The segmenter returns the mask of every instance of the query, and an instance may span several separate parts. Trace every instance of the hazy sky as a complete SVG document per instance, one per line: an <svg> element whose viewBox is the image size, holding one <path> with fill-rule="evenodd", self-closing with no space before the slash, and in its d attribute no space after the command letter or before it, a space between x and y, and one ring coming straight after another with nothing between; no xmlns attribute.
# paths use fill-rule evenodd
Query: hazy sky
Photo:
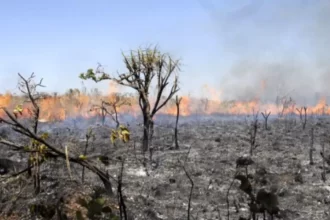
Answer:
<svg viewBox="0 0 330 220"><path fill-rule="evenodd" d="M12 0L2 2L0 9L0 25L1 29L0 46L0 93L9 90L14 91L17 80L17 72L27 75L34 71L38 77L43 77L48 91L64 91L70 88L81 87L81 81L77 75L88 68L93 67L99 62L107 66L107 70L115 72L123 70L121 52L149 44L158 44L164 52L170 52L174 57L181 58L183 62L181 77L182 93L199 94L204 83L223 91L222 96L229 98L253 96L260 91L262 80L266 82L266 94L273 98L274 91L280 87L283 91L293 89L303 95L318 91L325 93L330 82L329 62L330 46L330 8L327 0L229 0L182 0L178 1L170 0L165 1L151 0L124 0L120 1L104 0L89 1L85 0L68 0L46 1L36 0L24 1ZM95 84L90 82L86 84L88 88L97 87L103 90L107 88L107 83Z"/></svg>

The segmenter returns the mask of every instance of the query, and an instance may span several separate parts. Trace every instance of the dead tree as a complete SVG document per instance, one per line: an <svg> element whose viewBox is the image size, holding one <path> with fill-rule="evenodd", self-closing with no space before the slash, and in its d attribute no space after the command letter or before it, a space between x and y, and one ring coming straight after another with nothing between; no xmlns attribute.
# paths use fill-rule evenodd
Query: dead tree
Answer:
<svg viewBox="0 0 330 220"><path fill-rule="evenodd" d="M90 111L100 111L102 124L103 125L105 124L105 120L107 115L109 115L116 124L116 128L119 128L120 124L120 122L118 116L118 108L125 105L130 105L130 103L127 98L116 93L114 96L112 96L110 101L106 101L102 100L101 103L101 105L93 105Z"/></svg>
<svg viewBox="0 0 330 220"><path fill-rule="evenodd" d="M187 220L190 220L191 218L191 208L192 198L194 187L195 186L194 183L193 179L192 179L190 174L188 172L186 168L186 163L188 159L189 154L191 149L191 146L187 152L186 157L183 163L182 164L180 160L178 160L178 162L181 166L184 172L190 183L190 191L188 199L187 216Z"/></svg>
<svg viewBox="0 0 330 220"><path fill-rule="evenodd" d="M170 79L179 69L179 60L174 60L170 55L160 52L157 47L152 48L148 47L148 48L135 51L132 50L129 55L123 54L124 61L127 71L127 72L118 74L118 77L113 77L106 73L105 72L103 67L99 64L95 71L92 69L87 70L87 73L80 74L80 78L85 80L90 79L96 82L99 82L105 80L112 80L121 85L134 89L138 94L138 102L142 112L144 128L142 147L144 152L148 151L151 145L154 129L154 116L161 108L165 106L170 99L179 91L178 82L178 77L176 74L170 88L168 94L164 96L165 91L170 83ZM154 104L152 107L149 95L150 95L150 86L154 81L156 84L156 99Z"/></svg>
<svg viewBox="0 0 330 220"><path fill-rule="evenodd" d="M82 107L83 107L83 103L80 99L81 94L80 90L76 88L74 89L70 88L65 94L70 104L69 106L72 107L76 108L76 110L81 111ZM69 114L70 114L70 111L66 113ZM70 110L68 109L66 108L66 110ZM70 115L73 116L75 115Z"/></svg>
<svg viewBox="0 0 330 220"><path fill-rule="evenodd" d="M310 165L313 165L314 164L313 157L313 151L315 150L314 147L314 127L312 127L311 130L311 142L309 152Z"/></svg>
<svg viewBox="0 0 330 220"><path fill-rule="evenodd" d="M120 219L125 220L127 220L128 219L127 210L123 194L123 180L122 182L124 170L124 165L125 161L124 158L120 158L121 160L121 167L120 172L118 176L117 185L117 198L119 206L120 215Z"/></svg>
<svg viewBox="0 0 330 220"><path fill-rule="evenodd" d="M103 102L105 106L110 106L110 111L108 111L112 119L116 124L116 128L119 128L120 124L118 116L118 108L122 107L122 106L126 105L130 106L131 104L127 96L125 96L117 93L112 96L111 100L106 102L104 100Z"/></svg>
<svg viewBox="0 0 330 220"><path fill-rule="evenodd" d="M103 183L105 188L110 195L113 195L112 186L110 179L110 175L106 172L101 171L93 162L87 158L73 157L68 155L57 147L47 141L47 138L44 137L49 135L46 133L39 135L37 131L39 116L39 107L37 103L38 97L32 94L37 94L36 91L37 85L42 83L41 82L37 84L33 83L34 74L33 74L27 79L19 75L22 80L21 86L22 84L21 90L28 98L34 107L33 110L34 113L32 122L32 128L22 124L17 116L22 113L22 108L16 108L12 114L7 108L3 107L1 108L4 112L6 117L0 117L0 121L10 126L16 132L31 139L32 144L28 147L8 140L3 137L0 137L0 143L5 145L16 151L30 154L33 159L26 169L20 171L16 174L19 175L28 172L32 169L36 169L36 171L40 172L40 166L47 161L46 158L60 158L82 166L91 171L99 177ZM39 174L33 179L38 182L35 183L36 191L40 190L40 177Z"/></svg>
<svg viewBox="0 0 330 220"><path fill-rule="evenodd" d="M295 107L296 103L295 102L291 97L287 98L287 96L285 96L280 99L282 105L282 109L279 114L279 118L285 118L284 123L285 121L285 129L288 133L289 132L292 126L295 122L295 120L291 120L293 114L294 112ZM288 119L287 117L288 115L291 116L291 118ZM287 114L290 113L292 114Z"/></svg>
<svg viewBox="0 0 330 220"><path fill-rule="evenodd" d="M253 153L254 149L255 149L259 146L258 145L256 142L257 133L258 129L258 111L253 117L253 121L252 121L250 129L249 127L250 140L249 138L250 146L250 154L252 157Z"/></svg>
<svg viewBox="0 0 330 220"><path fill-rule="evenodd" d="M322 142L321 141L322 152L321 150L320 154L322 158L323 163L322 164L322 170L321 179L324 181L322 182L326 182L326 172L325 163L329 163L328 162L330 163L329 158L326 157L325 150L325 140L326 142L325 133L323 136L323 140L321 140Z"/></svg>
<svg viewBox="0 0 330 220"><path fill-rule="evenodd" d="M290 97L289 98L286 96L281 97L283 98L278 98L277 103L278 106L280 103L282 107L280 112L279 113L279 117L282 118L286 112L286 110L295 105L295 104L294 100Z"/></svg>
<svg viewBox="0 0 330 220"><path fill-rule="evenodd" d="M95 139L95 134L94 134L92 129L88 129L88 130L85 136L86 140L84 151L83 155L82 155L81 159L86 159L87 157L86 158L88 148L90 143L90 141L94 141ZM85 167L83 167L82 172L82 183L84 183L85 171Z"/></svg>
<svg viewBox="0 0 330 220"><path fill-rule="evenodd" d="M20 91L26 98L25 102L29 102L32 106L28 109L32 117L31 119L32 125L32 131L34 135L37 135L38 131L39 118L40 114L40 109L38 103L38 101L41 97L37 91L38 87L45 87L42 84L42 79L37 83L34 82L35 75L33 72L27 80L22 75L18 73L20 80L18 84L18 87ZM30 147L32 152L30 154L27 167L28 167L28 172L29 176L33 175L33 180L34 184L35 194L38 194L40 191L40 167L42 160L40 153L38 148L40 148L39 144L31 139ZM17 113L22 113L20 112L24 110L21 108L15 108L14 111L15 118L17 118Z"/></svg>
<svg viewBox="0 0 330 220"><path fill-rule="evenodd" d="M305 130L305 129L307 122L307 107L305 106L303 107L299 108L301 109L297 108L295 109L298 111L300 120L301 121L303 130Z"/></svg>
<svg viewBox="0 0 330 220"><path fill-rule="evenodd" d="M177 111L176 118L175 128L174 132L175 146L176 149L179 149L178 136L178 124L180 113L180 105L182 98L181 96L179 99L177 95L175 101Z"/></svg>
<svg viewBox="0 0 330 220"><path fill-rule="evenodd" d="M208 98L205 98L201 99L201 100L203 108L204 107L202 111L204 113L208 111L209 105L209 99Z"/></svg>
<svg viewBox="0 0 330 220"><path fill-rule="evenodd" d="M84 95L84 93L80 91L80 90L76 88L74 89L70 88L65 94L65 98L67 99L67 103L65 105L65 116L73 117L73 120L74 128L77 128L77 115L72 113L77 111L80 112L81 112L84 104L82 100L80 99L81 95ZM74 110L74 111L71 110L75 109Z"/></svg>
<svg viewBox="0 0 330 220"><path fill-rule="evenodd" d="M100 116L101 120L102 126L104 126L106 117L107 114L111 115L110 114L107 109L105 105L104 101L101 101L101 105L93 105L89 111L92 112L97 112L98 116Z"/></svg>
<svg viewBox="0 0 330 220"><path fill-rule="evenodd" d="M263 114L263 112L261 113L265 121L264 126L266 131L267 129L268 131L268 119L271 113L272 112L268 112L268 114L266 110Z"/></svg>
<svg viewBox="0 0 330 220"><path fill-rule="evenodd" d="M190 211L191 213L191 204L193 191L194 187L194 183L192 179L186 169L184 165L183 167L185 174L189 180L191 185L190 190L188 202L187 215L187 220L190 220L191 216Z"/></svg>

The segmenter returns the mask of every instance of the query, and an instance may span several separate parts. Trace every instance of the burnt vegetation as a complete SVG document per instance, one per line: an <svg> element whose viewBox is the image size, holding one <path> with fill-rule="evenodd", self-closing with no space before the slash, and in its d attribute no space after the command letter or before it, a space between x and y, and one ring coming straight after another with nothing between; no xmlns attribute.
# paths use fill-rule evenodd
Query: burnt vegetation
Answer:
<svg viewBox="0 0 330 220"><path fill-rule="evenodd" d="M330 192L328 176L330 171L329 133L330 125L329 119L318 113L312 113L308 106L298 107L292 97L284 96L277 99L278 115L269 109L261 113L264 120L260 121L259 113L251 109L252 115L215 115L182 117L182 97L178 96L179 84L180 61L154 47L148 47L122 54L126 70L115 76L107 72L101 64L79 75L80 79L97 82L111 81L135 91L135 95L114 93L107 97L101 97L96 89L90 95L95 102L86 104L87 90L71 89L63 96L45 94L38 90L44 86L42 80L37 81L34 74L26 77L20 74L18 86L21 94L15 97L15 105L1 106L0 123L0 200L0 219L105 219L109 220L158 219L180 220L209 219L329 219ZM64 119L55 114L50 114L45 122L41 116L48 109L41 105L45 100L54 107L65 104ZM173 116L159 114L169 104L175 106ZM141 116L131 117L135 101ZM198 103L207 110L212 103L207 99ZM73 110L89 117L76 117L70 114Z"/></svg>

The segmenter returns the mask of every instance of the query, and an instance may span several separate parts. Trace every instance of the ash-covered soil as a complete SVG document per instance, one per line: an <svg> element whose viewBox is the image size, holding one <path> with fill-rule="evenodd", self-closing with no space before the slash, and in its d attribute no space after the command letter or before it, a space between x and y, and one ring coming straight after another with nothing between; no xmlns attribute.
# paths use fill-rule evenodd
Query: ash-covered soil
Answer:
<svg viewBox="0 0 330 220"><path fill-rule="evenodd" d="M123 179L126 204L132 219L159 219L178 220L187 219L188 200L191 184L184 171L182 163L194 182L191 209L192 219L227 219L227 192L236 171L236 158L250 152L249 133L249 124L252 119L244 117L194 117L180 118L179 129L179 150L173 149L174 117L158 117L155 127L153 161L143 165L143 158L149 158L148 152L144 156L140 150L140 138L143 130L134 120L130 119L130 128L132 136L129 144L117 143L115 147L110 141L111 126L101 126L90 120L69 121L58 123L41 123L40 132L48 131L50 135L49 142L64 150L64 146L68 146L70 155L79 156L83 152L85 144L85 135L88 128L92 128L95 136L88 149L88 159L94 160L98 167L108 170L112 178L117 178L121 165L120 159L125 157L124 175ZM330 128L330 120L326 118L310 118L304 131L298 117L294 119L269 119L269 129L265 130L262 117L259 121L259 127L256 140L258 145L252 157L255 163L248 168L254 190L264 188L277 194L279 201L280 215L282 219L316 219L330 219L330 180L322 181L322 158L320 154L324 134L328 135ZM65 161L60 159L54 161L50 159L43 165L41 178L42 190L38 196L33 196L33 181L26 174L8 178L9 175L25 168L28 155L22 153L18 153L5 146L0 145L1 167L7 166L9 173L2 171L1 179L0 202L1 219L27 219L31 219L32 207L40 206L39 211L44 217L38 219L61 219L58 213L62 213L62 219L75 219L75 211L83 208L75 201L79 197L88 197L96 190L102 188L102 184L98 177L86 170L85 183L81 183L81 167L71 163L71 178ZM229 202L230 220L249 216L248 196L239 189L240 183L236 179L229 192ZM7 126L1 125L0 136L22 144L27 144L27 139L17 134ZM309 154L312 127L314 127L314 165L310 165ZM117 198L104 195L113 210L117 209ZM105 165L96 159L100 155L110 157L110 165ZM328 140L325 141L326 154L330 154ZM117 184L112 180L115 192ZM327 172L330 165L326 164ZM10 163L2 159L9 159Z"/></svg>

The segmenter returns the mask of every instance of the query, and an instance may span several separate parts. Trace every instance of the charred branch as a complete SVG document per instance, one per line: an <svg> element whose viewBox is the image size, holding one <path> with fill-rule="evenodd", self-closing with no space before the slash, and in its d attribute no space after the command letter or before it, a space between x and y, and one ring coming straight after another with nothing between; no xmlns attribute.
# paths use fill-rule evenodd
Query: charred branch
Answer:
<svg viewBox="0 0 330 220"><path fill-rule="evenodd" d="M33 84L32 79L34 76L32 73L32 77L25 79L20 75L22 79L21 86L26 85L25 89L22 87L20 87L22 92L27 95L34 107L34 111L35 115L34 120L35 120L31 130L29 127L23 125L15 115L14 113L10 113L6 108L2 107L1 110L3 110L5 114L8 118L0 118L1 122L11 126L12 129L18 133L33 140L32 143L32 148L35 142L36 143L44 145L47 148L44 152L44 156L48 156L51 155L52 157L61 158L65 160L67 157L69 161L80 165L88 169L94 173L99 176L109 194L113 196L113 193L109 175L98 168L90 161L77 158L66 155L65 153L54 146L37 134L37 128L39 117L39 108L37 103L36 88L41 85L41 82L37 84ZM27 150L23 147L17 144L11 142L1 137L0 143L4 144L17 150L21 150L26 152L30 154L30 150ZM29 168L33 167L36 171L38 176L34 178L36 181L41 178L38 174L40 172L40 168L41 162L39 163L28 164L28 171L29 173ZM35 149L31 148L37 152L34 152L37 162L40 155L40 149ZM35 182L36 192L38 192L40 188L40 183Z"/></svg>
<svg viewBox="0 0 330 220"><path fill-rule="evenodd" d="M119 118L118 115L118 109L122 106L131 104L128 99L128 98L124 96L120 96L120 94L114 94L114 96L112 96L110 101L106 101L102 100L100 105L93 105L90 111L98 111L101 116L102 125L104 125L106 116L109 115L111 118L116 124L116 128L119 128L120 124Z"/></svg>
<svg viewBox="0 0 330 220"><path fill-rule="evenodd" d="M278 98L277 103L277 105L281 105L281 109L279 113L279 117L281 118L287 113L285 112L291 109L294 109L295 103L295 101L290 97L284 96L280 98Z"/></svg>
<svg viewBox="0 0 330 220"><path fill-rule="evenodd" d="M39 120L40 110L39 106L37 102L41 97L37 91L38 87L45 87L41 84L43 79L41 79L38 84L33 81L35 77L34 73L31 74L29 78L25 79L19 72L18 75L20 79L18 84L18 88L23 94L27 96L26 102L32 103L32 107L29 111L32 117L32 132L36 135L38 131L38 124ZM30 152L30 156L28 162L28 172L29 176L32 176L32 171L29 167L33 167L33 174L35 194L38 194L40 191L40 166L41 164L40 155L38 151L34 152ZM21 113L23 109L17 108L13 112L16 119L17 117L17 113ZM32 149L36 149L38 147L36 143L32 141L31 145Z"/></svg>
<svg viewBox="0 0 330 220"><path fill-rule="evenodd" d="M305 130L305 129L307 122L307 107L305 106L303 107L299 108L301 109L297 108L295 109L298 111L300 120L302 125L303 130Z"/></svg>
<svg viewBox="0 0 330 220"><path fill-rule="evenodd" d="M261 113L265 121L264 126L266 131L267 129L268 131L268 119L271 113L271 112L266 113L268 112L266 111Z"/></svg>

